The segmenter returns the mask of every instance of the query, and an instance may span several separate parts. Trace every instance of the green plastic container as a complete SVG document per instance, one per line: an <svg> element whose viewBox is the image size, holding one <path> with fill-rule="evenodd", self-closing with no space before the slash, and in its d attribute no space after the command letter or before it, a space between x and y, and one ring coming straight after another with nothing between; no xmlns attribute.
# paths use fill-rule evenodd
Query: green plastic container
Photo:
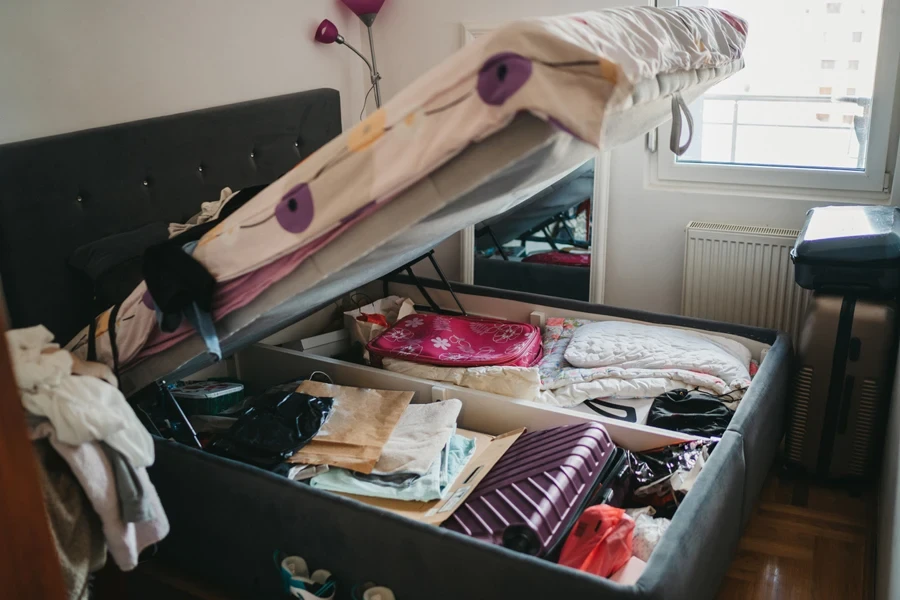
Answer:
<svg viewBox="0 0 900 600"><path fill-rule="evenodd" d="M207 380L203 381L182 381L175 384L171 387L171 393L179 402L187 415L204 415L215 416L241 403L244 398L244 385L238 382L223 380Z"/></svg>

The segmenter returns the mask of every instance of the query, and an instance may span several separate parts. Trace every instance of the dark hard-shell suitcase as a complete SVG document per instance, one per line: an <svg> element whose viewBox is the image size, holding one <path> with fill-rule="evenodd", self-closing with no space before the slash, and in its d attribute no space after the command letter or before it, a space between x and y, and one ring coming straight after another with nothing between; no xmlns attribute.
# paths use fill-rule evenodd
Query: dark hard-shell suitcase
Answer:
<svg viewBox="0 0 900 600"><path fill-rule="evenodd" d="M808 472L827 478L859 478L873 475L890 393L896 334L896 313L893 303L861 300L848 296L833 296L817 294L812 299L799 339L794 389L785 444L788 460Z"/></svg>
<svg viewBox="0 0 900 600"><path fill-rule="evenodd" d="M791 253L795 268L795 280L802 287L818 291L841 294L848 293L883 296L888 296L900 290L900 208L885 206L828 206L811 209L807 214L806 221Z"/></svg>
<svg viewBox="0 0 900 600"><path fill-rule="evenodd" d="M590 504L616 495L615 481L622 475L622 460L604 427L595 422L526 433L514 443L467 500L443 525L447 528L498 545L535 556L548 557L558 551L581 512ZM604 490L604 474L611 483Z"/></svg>

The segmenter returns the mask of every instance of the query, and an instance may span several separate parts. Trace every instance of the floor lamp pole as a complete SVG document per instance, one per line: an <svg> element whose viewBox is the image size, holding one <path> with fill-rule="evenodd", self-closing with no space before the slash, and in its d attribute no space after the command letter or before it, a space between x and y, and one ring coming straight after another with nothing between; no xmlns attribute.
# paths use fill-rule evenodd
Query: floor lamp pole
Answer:
<svg viewBox="0 0 900 600"><path fill-rule="evenodd" d="M370 48L371 64L371 81L374 88L376 106L379 108L382 106L382 100L380 84L381 77L378 72L375 53L373 33L371 24L367 24L367 28Z"/></svg>

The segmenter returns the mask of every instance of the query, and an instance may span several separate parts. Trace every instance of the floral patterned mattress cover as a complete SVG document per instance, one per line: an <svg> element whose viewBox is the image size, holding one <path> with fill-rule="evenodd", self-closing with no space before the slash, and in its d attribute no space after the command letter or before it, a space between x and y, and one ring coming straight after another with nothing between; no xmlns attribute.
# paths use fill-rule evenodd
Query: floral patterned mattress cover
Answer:
<svg viewBox="0 0 900 600"><path fill-rule="evenodd" d="M746 22L724 11L705 7L665 9L634 7L520 21L510 24L461 49L390 100L386 105L306 159L206 234L192 252L218 282L211 313L215 321L246 305L316 252L471 145L507 127L519 112L528 112L587 143L602 148L609 114L618 117L639 101L648 100L637 88L666 74L721 73L720 79L740 69L747 32ZM169 347L195 333L187 324L171 334L159 331L153 298L143 282L116 310L108 310L96 318L95 342L98 360L113 364L109 322L114 313L119 366L126 366ZM87 352L88 327L70 342L68 348L83 357ZM697 77L683 77L685 86L698 83Z"/></svg>

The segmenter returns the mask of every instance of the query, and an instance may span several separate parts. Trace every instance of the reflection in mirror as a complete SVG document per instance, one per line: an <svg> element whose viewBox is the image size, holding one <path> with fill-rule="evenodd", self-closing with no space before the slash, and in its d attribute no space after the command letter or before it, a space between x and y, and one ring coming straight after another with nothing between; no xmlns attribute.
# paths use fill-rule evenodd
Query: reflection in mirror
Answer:
<svg viewBox="0 0 900 600"><path fill-rule="evenodd" d="M587 301L590 297L591 227L592 198L594 189L594 160L592 159L569 173L527 191L528 199L511 210L477 224L474 229L475 239L474 282L478 285Z"/></svg>

